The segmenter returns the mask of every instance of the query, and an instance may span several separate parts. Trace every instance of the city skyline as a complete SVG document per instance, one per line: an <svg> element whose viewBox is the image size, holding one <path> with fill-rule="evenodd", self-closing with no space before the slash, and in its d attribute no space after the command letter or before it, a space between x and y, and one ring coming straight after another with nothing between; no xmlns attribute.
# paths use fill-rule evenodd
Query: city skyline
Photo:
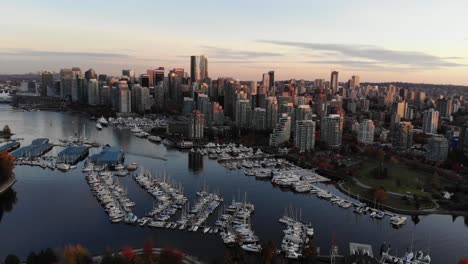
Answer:
<svg viewBox="0 0 468 264"><path fill-rule="evenodd" d="M219 3L212 1L197 3L184 3L182 9L169 2L134 1L131 5L114 2L112 6L83 0L79 5L49 0L38 3L31 1L18 1L3 4L4 15L0 19L3 31L0 47L0 59L5 62L0 67L0 73L21 73L45 70L58 72L62 68L78 66L83 69L94 68L97 72L118 75L122 69L131 68L140 74L157 67L190 69L190 55L206 54L210 61L210 77L229 76L244 80L260 80L262 73L274 70L276 80L322 78L328 80L332 70L339 71L339 81L343 82L358 74L366 81L400 81L468 85L468 51L465 47L468 42L468 32L463 26L463 11L468 3L444 4L432 1L377 3L367 1L328 3L318 3L314 1L295 1L291 3L274 2L238 3ZM154 10L153 15L145 15L142 10ZM282 20L282 14L295 14ZM400 9L404 3L405 10Z"/></svg>

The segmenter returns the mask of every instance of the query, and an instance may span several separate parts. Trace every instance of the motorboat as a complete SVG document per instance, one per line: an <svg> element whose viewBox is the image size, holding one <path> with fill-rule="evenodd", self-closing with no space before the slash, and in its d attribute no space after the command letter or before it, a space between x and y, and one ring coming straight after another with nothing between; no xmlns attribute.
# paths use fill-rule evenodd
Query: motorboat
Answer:
<svg viewBox="0 0 468 264"><path fill-rule="evenodd" d="M56 165L56 168L62 171L67 171L71 169L71 166L69 164L65 163L60 163Z"/></svg>
<svg viewBox="0 0 468 264"><path fill-rule="evenodd" d="M13 99L13 98L9 92L8 90L1 89L0 92L0 103L11 103Z"/></svg>
<svg viewBox="0 0 468 264"><path fill-rule="evenodd" d="M133 171L137 169L138 168L138 164L136 163L131 163L127 165L126 169L129 171Z"/></svg>
<svg viewBox="0 0 468 264"><path fill-rule="evenodd" d="M98 124L99 123L103 126L108 126L109 123L108 122L102 115L98 120Z"/></svg>
<svg viewBox="0 0 468 264"><path fill-rule="evenodd" d="M115 165L114 169L117 170L121 170L125 169L125 168L123 164L119 164Z"/></svg>
<svg viewBox="0 0 468 264"><path fill-rule="evenodd" d="M96 127L98 130L102 130L103 127L102 126L100 123L96 123Z"/></svg>
<svg viewBox="0 0 468 264"><path fill-rule="evenodd" d="M148 136L148 140L155 143L161 143L162 140L161 137L157 136Z"/></svg>
<svg viewBox="0 0 468 264"><path fill-rule="evenodd" d="M399 227L405 224L406 224L406 222L407 218L403 216L402 216L394 215L396 216L392 216L390 219L391 224L396 227Z"/></svg>
<svg viewBox="0 0 468 264"><path fill-rule="evenodd" d="M245 250L250 252L254 252L258 253L262 251L262 246L258 244L254 243L255 244L245 244L240 247Z"/></svg>

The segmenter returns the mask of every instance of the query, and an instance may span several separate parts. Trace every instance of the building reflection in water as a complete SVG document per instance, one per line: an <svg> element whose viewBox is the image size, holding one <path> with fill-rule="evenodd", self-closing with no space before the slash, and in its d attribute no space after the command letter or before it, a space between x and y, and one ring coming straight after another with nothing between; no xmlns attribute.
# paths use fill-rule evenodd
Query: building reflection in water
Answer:
<svg viewBox="0 0 468 264"><path fill-rule="evenodd" d="M5 212L11 212L14 206L17 202L17 198L16 191L15 191L11 188L2 194L0 194L0 223L2 220L3 216Z"/></svg>
<svg viewBox="0 0 468 264"><path fill-rule="evenodd" d="M203 155L199 153L195 152L189 152L189 160L188 158L189 164L189 169L196 173L202 170L203 168Z"/></svg>

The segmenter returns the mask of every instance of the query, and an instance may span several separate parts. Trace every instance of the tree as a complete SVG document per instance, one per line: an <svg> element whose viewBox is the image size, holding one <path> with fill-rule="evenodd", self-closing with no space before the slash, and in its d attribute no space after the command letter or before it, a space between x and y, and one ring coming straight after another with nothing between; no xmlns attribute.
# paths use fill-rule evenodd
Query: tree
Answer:
<svg viewBox="0 0 468 264"><path fill-rule="evenodd" d="M65 248L62 263L67 264L88 264L91 262L91 258L90 254L85 248L78 244L78 245L74 246L70 245Z"/></svg>
<svg viewBox="0 0 468 264"><path fill-rule="evenodd" d="M11 135L11 130L8 125L5 125L2 131L5 135Z"/></svg>
<svg viewBox="0 0 468 264"><path fill-rule="evenodd" d="M183 260L184 256L183 252L178 251L171 248L165 248L161 251L159 263L162 264L181 264Z"/></svg>
<svg viewBox="0 0 468 264"><path fill-rule="evenodd" d="M464 258L460 260L458 264L468 264L468 258Z"/></svg>
<svg viewBox="0 0 468 264"><path fill-rule="evenodd" d="M380 203L384 202L387 198L387 194L384 188L382 187L377 187L373 189L372 190L372 194L374 199L379 203Z"/></svg>
<svg viewBox="0 0 468 264"><path fill-rule="evenodd" d="M6 182L8 180L13 176L14 162L14 157L9 153L5 151L0 153L0 183Z"/></svg>
<svg viewBox="0 0 468 264"><path fill-rule="evenodd" d="M277 263L278 261L277 252L277 248L274 242L270 240L263 246L263 248L261 253L262 259L262 263L267 264Z"/></svg>
<svg viewBox="0 0 468 264"><path fill-rule="evenodd" d="M313 264L317 263L317 250L314 242L313 239L310 239L303 251L304 262L308 264Z"/></svg>
<svg viewBox="0 0 468 264"><path fill-rule="evenodd" d="M121 251L122 254L124 258L128 263L132 263L134 260L136 256L136 254L130 246L125 246Z"/></svg>
<svg viewBox="0 0 468 264"><path fill-rule="evenodd" d="M430 182L429 182L432 187L438 190L439 188L440 190L440 178L438 173L436 172L435 172L431 175L430 180Z"/></svg>
<svg viewBox="0 0 468 264"><path fill-rule="evenodd" d="M10 255L12 254L8 255L5 259L4 264L18 264L20 263L20 259L15 255Z"/></svg>

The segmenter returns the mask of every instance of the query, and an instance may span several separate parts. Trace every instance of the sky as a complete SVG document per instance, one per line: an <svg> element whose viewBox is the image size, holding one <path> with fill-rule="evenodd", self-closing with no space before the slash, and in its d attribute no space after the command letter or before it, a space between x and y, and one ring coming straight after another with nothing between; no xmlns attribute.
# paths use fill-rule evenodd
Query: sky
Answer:
<svg viewBox="0 0 468 264"><path fill-rule="evenodd" d="M353 75L360 75L362 81L400 81L468 85L468 30L466 15L468 1L397 0L389 1L355 0L351 1L341 0L318 1L312 0L248 0L196 0L162 1L79 0L20 0L8 1L0 1L0 73L21 73L41 71L58 71L62 68L80 67L84 70L92 67L99 73L120 75L122 69L135 69L138 75L148 69L162 66L167 69L181 67L189 71L190 55L206 54L209 61L209 75L213 78L227 76L242 80L260 80L263 73L274 69L276 80L329 78L332 70L339 70L339 80L345 82Z"/></svg>

